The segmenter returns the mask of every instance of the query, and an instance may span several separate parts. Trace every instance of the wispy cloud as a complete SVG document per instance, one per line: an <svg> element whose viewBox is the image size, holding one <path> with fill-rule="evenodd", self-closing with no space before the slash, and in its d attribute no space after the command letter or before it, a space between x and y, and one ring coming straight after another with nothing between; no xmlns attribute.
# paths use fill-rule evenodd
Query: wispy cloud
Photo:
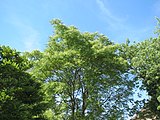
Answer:
<svg viewBox="0 0 160 120"><path fill-rule="evenodd" d="M139 28L137 25L137 27L132 25L129 20L129 16L120 16L120 17L113 13L111 9L111 5L110 7L108 3L107 5L107 1L109 0L105 0L105 2L102 0L96 0L97 5L101 13L99 16L100 17L106 22L107 26L109 29L109 31L111 31L115 33L116 34L118 35L114 36L114 39L116 39L118 43L123 41L123 43L126 39L127 38L132 38L132 40L138 41L144 39L146 39L147 34L152 34L148 32L150 32L152 28L149 26L144 27L146 28ZM158 10L160 7L157 7L157 12Z"/></svg>
<svg viewBox="0 0 160 120"><path fill-rule="evenodd" d="M101 0L96 0L96 2L98 6L101 11L101 12L103 15L103 16L108 24L108 25L114 29L115 28L124 28L126 27L122 24L125 22L126 18L121 18L114 15L110 10L110 9L107 8L107 6L105 6L104 2Z"/></svg>
<svg viewBox="0 0 160 120"><path fill-rule="evenodd" d="M23 49L27 51L31 51L35 49L39 49L40 47L40 35L38 31L39 30L37 30L26 21L19 18L20 17L15 16L13 17L12 15L10 22L16 29L20 36L21 37L17 39L21 39Z"/></svg>
<svg viewBox="0 0 160 120"><path fill-rule="evenodd" d="M25 47L27 51L30 51L34 49L39 49L40 47L40 45L39 40L40 40L39 36L40 36L37 30L36 30L30 26L25 28L27 29L26 30L28 31L27 35L28 34L23 40Z"/></svg>

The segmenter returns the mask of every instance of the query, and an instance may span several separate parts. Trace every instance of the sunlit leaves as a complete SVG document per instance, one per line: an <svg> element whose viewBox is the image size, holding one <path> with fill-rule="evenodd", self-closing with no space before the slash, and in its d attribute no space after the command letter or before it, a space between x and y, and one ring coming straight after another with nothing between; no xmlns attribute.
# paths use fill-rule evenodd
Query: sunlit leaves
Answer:
<svg viewBox="0 0 160 120"><path fill-rule="evenodd" d="M109 117L117 117L121 116L127 109L127 103L128 98L131 93L131 89L128 89L131 84L127 76L128 65L127 61L122 58L118 53L119 45L113 43L105 36L101 34L95 33L83 32L85 33L80 32L76 27L72 26L67 26L63 24L60 20L53 20L51 22L54 28L54 32L53 36L50 36L47 46L43 54L43 57L37 63L35 67L32 72L39 78L44 82L44 88L46 92L46 96L48 96L46 100L50 101L50 108L53 112L53 115L58 117L57 120L61 115L61 119L65 116L66 119L101 119ZM126 73L126 77L124 77L123 73ZM115 110L115 114L110 114Z"/></svg>
<svg viewBox="0 0 160 120"><path fill-rule="evenodd" d="M142 86L143 90L145 87L148 93L151 97L151 100L149 100L149 106L154 113L157 113L157 108L159 111L159 107L160 103L157 101L159 101L160 89L159 91L160 81L160 46L160 38L159 37L155 38L151 38L140 43L129 46L128 49L129 52L128 56L130 59L131 67L134 75L140 80L142 80L143 85ZM131 53L130 51L134 51L132 52L132 56L130 55ZM154 103L155 104L150 104L150 103Z"/></svg>

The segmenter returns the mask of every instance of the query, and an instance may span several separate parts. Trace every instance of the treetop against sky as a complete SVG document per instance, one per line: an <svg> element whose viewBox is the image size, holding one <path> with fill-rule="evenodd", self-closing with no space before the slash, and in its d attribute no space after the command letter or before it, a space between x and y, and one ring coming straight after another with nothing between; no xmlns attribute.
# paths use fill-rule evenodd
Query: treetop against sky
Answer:
<svg viewBox="0 0 160 120"><path fill-rule="evenodd" d="M132 41L136 41L138 42L150 37L154 35L153 33L156 23L155 16L160 17L160 0L140 0L142 1L136 0L132 1L124 0L119 1L111 0L89 0L85 1L77 0L76 1L72 0L59 0L61 1L53 0L42 1L34 0L13 0L15 1L10 0L1 1L0 8L0 27L1 25L0 34L0 44L7 45L12 47L21 51L31 51L34 49L38 49L42 50L45 48L49 35L51 35L52 29L49 21L54 18L58 18L68 25L74 25L80 29L80 31L98 32L106 35L108 38L117 43L125 42L126 38L128 38Z"/></svg>

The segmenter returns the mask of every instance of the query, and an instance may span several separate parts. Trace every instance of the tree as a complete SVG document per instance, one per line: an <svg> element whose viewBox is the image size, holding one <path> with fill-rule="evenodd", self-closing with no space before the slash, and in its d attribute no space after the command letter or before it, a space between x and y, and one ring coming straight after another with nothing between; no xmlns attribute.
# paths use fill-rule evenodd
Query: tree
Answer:
<svg viewBox="0 0 160 120"><path fill-rule="evenodd" d="M33 120L38 119L42 120L43 119L43 115L42 114L45 107L42 101L43 99L43 94L41 91L41 83L39 82L28 73L27 74L26 70L29 69L28 61L20 56L20 53L15 50L14 50L9 47L4 46L0 46L0 119L3 120Z"/></svg>
<svg viewBox="0 0 160 120"><path fill-rule="evenodd" d="M135 76L135 83L139 81L142 81L142 85L140 88L147 91L150 98L148 102L146 103L144 103L144 108L141 110L145 109L148 111L146 112L152 113L152 115L157 117L158 120L160 117L160 75L160 43L159 28L157 25L157 29L156 32L158 35L157 37L153 38L151 38L142 42L129 45L128 43L122 47L122 51L124 51L120 54L123 55L123 58L128 60L130 64L130 69L131 73ZM146 114L141 113L144 115L140 115L143 119L147 114Z"/></svg>
<svg viewBox="0 0 160 120"><path fill-rule="evenodd" d="M89 32L82 33L76 28L73 26L66 26L59 20L50 21L54 27L54 35L50 37L48 45L43 54L43 58L36 64L33 71L34 75L44 81L46 95L48 95L48 99L50 102L52 113L54 114L53 119L76 120L81 120L85 119L89 120L108 119L123 119L127 110L128 112L128 100L131 100L129 96L132 94L132 90L133 86L132 81L128 80L128 66L127 61L122 58L119 54L118 49L119 45L112 43L106 36L96 33L87 33Z"/></svg>
<svg viewBox="0 0 160 120"><path fill-rule="evenodd" d="M160 95L160 47L159 49L160 43L160 37L156 38L152 38L136 45L136 47L137 51L135 55L132 59L132 63L134 70L135 74L137 75L138 79L141 79L143 83L143 85L146 89L148 93L149 96L151 96L151 98L148 104L152 111L155 111L155 113L160 113L160 112L156 110L160 110L159 108L160 106L160 100L158 99Z"/></svg>
<svg viewBox="0 0 160 120"><path fill-rule="evenodd" d="M23 56L23 58L28 60L28 65L31 67L29 68L33 68L36 63L43 57L43 53L38 50L34 50L31 52L23 52L22 58Z"/></svg>

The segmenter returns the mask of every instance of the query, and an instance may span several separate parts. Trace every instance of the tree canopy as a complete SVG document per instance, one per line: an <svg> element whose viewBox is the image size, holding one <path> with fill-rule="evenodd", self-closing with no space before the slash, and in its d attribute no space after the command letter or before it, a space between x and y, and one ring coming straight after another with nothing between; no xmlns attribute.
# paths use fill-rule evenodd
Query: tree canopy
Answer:
<svg viewBox="0 0 160 120"><path fill-rule="evenodd" d="M89 120L96 119L121 119L125 116L124 114L129 108L128 104L129 96L132 92L132 82L129 80L127 75L128 65L127 61L120 56L118 52L119 45L112 43L106 36L96 33L87 33L89 32L82 33L76 28L73 26L68 26L64 25L60 20L54 20L51 22L54 27L54 32L53 36L51 36L46 49L45 49L43 58L39 62L33 72L38 77L45 83L48 92L54 101L51 108L54 112L54 119L73 119L71 120L91 119Z"/></svg>
<svg viewBox="0 0 160 120"><path fill-rule="evenodd" d="M136 43L129 45L129 43L125 44L122 45L122 51L121 55L129 62L130 66L130 71L135 77L135 83L141 81L142 81L142 85L141 85L140 89L146 90L149 96L150 97L148 102L146 103L144 103L144 109L147 109L147 112L152 113L153 116L157 116L157 120L160 116L160 74L160 39L159 32L160 28L159 27L160 23L158 22L158 26L156 28L156 32L155 32L158 36L154 38L151 38L147 40L145 40L139 43ZM142 118L147 115L141 115L142 117ZM157 17L158 21L159 21L159 20Z"/></svg>
<svg viewBox="0 0 160 120"><path fill-rule="evenodd" d="M27 120L38 119L38 118L42 120L42 115L41 115L44 108L41 103L43 99L42 93L40 92L41 88L41 83L37 81L28 73L25 71L29 68L27 60L23 59L17 51L5 46L0 46L0 119L5 120Z"/></svg>
<svg viewBox="0 0 160 120"><path fill-rule="evenodd" d="M31 52L27 52L21 53L6 46L0 46L0 119L7 120L72 120L122 120L127 119L129 115L132 115L138 111L144 111L148 114L153 113L153 117L159 119L160 111L160 39L159 28L158 26L156 32L158 36L138 43L129 44L128 40L126 44L116 44L110 40L104 34L85 32L80 32L76 27L64 25L62 21L57 19L50 21L54 29L53 35L50 36L48 43L44 51L35 50ZM150 98L147 103L143 100L139 101L134 101L133 94L134 96L134 91L138 86L139 81L142 81L142 85L140 86L140 90L146 90ZM142 115L142 117L146 117L146 115Z"/></svg>
<svg viewBox="0 0 160 120"><path fill-rule="evenodd" d="M147 90L149 96L151 97L148 104L149 104L148 107L150 107L151 110L160 115L160 111L159 113L160 107L160 46L160 37L156 37L158 38L152 38L143 42L139 43L134 46L136 50L135 54L134 52L134 56L131 60L132 66L135 74L137 78L143 82L143 86L142 88Z"/></svg>

